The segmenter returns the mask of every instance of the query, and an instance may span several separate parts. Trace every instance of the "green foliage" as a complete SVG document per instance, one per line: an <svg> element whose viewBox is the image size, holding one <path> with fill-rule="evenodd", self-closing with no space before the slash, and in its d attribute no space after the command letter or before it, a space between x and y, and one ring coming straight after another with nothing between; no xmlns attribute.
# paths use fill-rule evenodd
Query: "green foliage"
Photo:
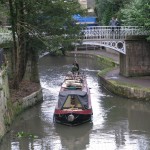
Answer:
<svg viewBox="0 0 150 150"><path fill-rule="evenodd" d="M77 41L79 32L80 32L80 26L75 25L75 23L72 17L75 14L79 14L83 15L85 13L84 12L80 7L79 3L76 1L71 0L69 1L60 0L50 1L46 0L42 1L42 2L39 0L34 2L34 7L33 5L33 1L29 1L32 3L27 3L26 5L32 8L28 9L28 13L26 17L26 22L29 23L25 25L27 31L28 30L36 36L32 39L32 40L36 41L35 37L37 37L37 43L41 43L39 45L43 47L42 49L47 49L51 51L55 51L56 50L60 48L58 47L67 47L72 44L70 43ZM38 33L36 35L33 33Z"/></svg>
<svg viewBox="0 0 150 150"><path fill-rule="evenodd" d="M150 1L148 0L142 1L144 0L132 0L132 1L124 6L125 7L120 10L120 11L122 18L124 26L125 25L139 26L143 26L147 29L145 30L149 30L150 33L150 12L149 14L150 10ZM150 37L149 38L150 40Z"/></svg>
<svg viewBox="0 0 150 150"><path fill-rule="evenodd" d="M50 50L51 51L53 49L57 49L62 46L65 47L71 45L71 43L77 41L78 37L77 35L78 35L81 29L80 26L76 25L75 26L75 22L72 17L75 14L85 15L85 11L81 9L80 5L78 1L72 0L57 0L53 1L49 0L23 0L25 1L19 0L13 0L12 3L12 7L14 11L12 15L12 20L14 21L15 25L14 29L16 33L20 32L19 26L23 27L24 31L23 31L22 35L27 37L28 33L32 36L28 36L27 42L28 42L27 46L29 46L33 48L41 50L46 49ZM0 12L1 14L5 12L7 9L7 14L9 13L8 5L7 1L2 0L0 1L4 4L0 6ZM5 15L0 15L0 22L2 20L1 17ZM23 13L22 14L19 12L23 11ZM23 8L21 8L21 5L23 5ZM7 16L7 20L9 17Z"/></svg>
<svg viewBox="0 0 150 150"><path fill-rule="evenodd" d="M30 133L27 133L22 131L20 132L19 132L15 135L19 138L26 138L35 139L39 137Z"/></svg>
<svg viewBox="0 0 150 150"><path fill-rule="evenodd" d="M104 77L105 77L106 74L110 71L114 69L114 67L110 67L110 68L103 69L103 70L98 72L98 75Z"/></svg>
<svg viewBox="0 0 150 150"><path fill-rule="evenodd" d="M112 16L119 18L120 22L121 20L121 25L136 26L143 26L148 30L150 31L150 1L148 0L111 0L96 0L96 11L98 18L102 25L108 25L109 21L110 20ZM150 37L148 38L149 40L150 38Z"/></svg>
<svg viewBox="0 0 150 150"><path fill-rule="evenodd" d="M143 25L142 16L142 6L143 8L141 1L143 0L132 0L131 2L125 5L125 7L121 9L122 18L124 26L125 25L134 25L132 26L137 25L135 26L139 25L139 26Z"/></svg>
<svg viewBox="0 0 150 150"><path fill-rule="evenodd" d="M3 48L8 48L12 47L12 41L8 42L8 41L5 42L0 44L0 47Z"/></svg>
<svg viewBox="0 0 150 150"><path fill-rule="evenodd" d="M125 87L133 88L142 89L142 87L138 85L130 83L120 81L116 80L111 80L111 79L108 81L117 86L118 86L122 85L120 86Z"/></svg>
<svg viewBox="0 0 150 150"><path fill-rule="evenodd" d="M10 19L11 26L13 38L12 59L12 65L13 63L12 69L13 81L12 83L14 88L19 88L19 82L21 82L25 74L27 62L29 59L33 59L31 61L35 62L34 58L36 57L37 50L48 50L54 52L60 51L59 48L62 47L65 49L78 40L78 36L80 32L80 26L77 26L74 21L72 16L76 14L84 15L84 11L80 7L78 1L70 0L53 0L55 1L47 0L9 0L3 1L5 0L0 0L0 2L3 2L3 6L5 6L5 10L8 10ZM3 7L0 7L0 13L5 11L1 11ZM32 55L36 56L31 58ZM66 54L63 50L63 54Z"/></svg>
<svg viewBox="0 0 150 150"><path fill-rule="evenodd" d="M102 25L108 25L111 18L114 17L118 17L119 19L120 15L119 13L118 15L118 12L125 2L129 0L123 0L125 1L121 0L96 0L96 10L99 21Z"/></svg>
<svg viewBox="0 0 150 150"><path fill-rule="evenodd" d="M7 8L4 2L0 0L0 27L2 25L6 25L8 21L8 13L9 13Z"/></svg>

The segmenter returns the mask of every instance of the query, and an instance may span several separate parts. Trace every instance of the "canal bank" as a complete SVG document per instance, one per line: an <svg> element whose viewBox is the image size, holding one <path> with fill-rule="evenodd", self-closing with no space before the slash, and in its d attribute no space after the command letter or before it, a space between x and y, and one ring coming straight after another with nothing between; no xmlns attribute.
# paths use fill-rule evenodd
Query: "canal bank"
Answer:
<svg viewBox="0 0 150 150"><path fill-rule="evenodd" d="M8 132L12 123L15 119L17 115L18 115L26 109L30 107L35 105L43 100L42 88L41 87L39 83L33 83L31 85L31 81L28 85L28 88L24 89L22 89L22 92L19 92L19 90L14 92L16 96L12 95L11 89L9 87L8 81L7 68L3 67L1 71L0 69L0 142L6 132ZM36 86L37 88L35 89L34 90L32 85ZM12 99L15 97L17 99ZM27 90L29 89L30 91ZM29 87L30 86L32 87Z"/></svg>
<svg viewBox="0 0 150 150"><path fill-rule="evenodd" d="M110 51L100 50L92 50L90 51L76 51L71 52L71 54L81 56L86 55L89 57L94 57L95 60L95 57L98 61L99 64L100 62L103 66L103 70L99 71L98 75L100 80L100 83L107 89L113 93L119 95L123 97L129 98L135 100L141 100L150 101L150 76L134 77L125 77L120 75L119 72L119 55L116 53L111 53Z"/></svg>

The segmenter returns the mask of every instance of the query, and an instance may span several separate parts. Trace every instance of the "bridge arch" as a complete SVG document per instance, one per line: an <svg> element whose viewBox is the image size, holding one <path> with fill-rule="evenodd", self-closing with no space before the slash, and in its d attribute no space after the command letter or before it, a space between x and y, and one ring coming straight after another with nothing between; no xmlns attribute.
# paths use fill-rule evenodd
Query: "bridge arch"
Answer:
<svg viewBox="0 0 150 150"><path fill-rule="evenodd" d="M123 54L126 54L125 43L125 41L96 41L98 42L94 41L84 41L83 40L82 45L90 45L103 46L107 48L111 48L111 49Z"/></svg>

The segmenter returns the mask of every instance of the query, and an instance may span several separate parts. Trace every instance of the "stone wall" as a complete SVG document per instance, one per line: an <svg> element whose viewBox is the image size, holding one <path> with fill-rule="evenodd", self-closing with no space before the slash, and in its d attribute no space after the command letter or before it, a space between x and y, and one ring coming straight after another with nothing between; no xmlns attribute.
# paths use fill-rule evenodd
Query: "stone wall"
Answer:
<svg viewBox="0 0 150 150"><path fill-rule="evenodd" d="M146 90L142 88L131 87L129 86L125 86L121 84L115 83L115 81L113 81L105 79L105 77L101 76L99 76L101 82L101 86L102 85L107 89L113 93L120 96L136 100L149 101L150 101L150 91Z"/></svg>
<svg viewBox="0 0 150 150"><path fill-rule="evenodd" d="M12 102L10 97L8 81L7 71L5 67L3 70L0 70L0 141L1 139L7 131L12 122L18 114L19 114L26 109L42 101L43 99L42 89L41 88L37 91L28 96L21 99L13 103Z"/></svg>
<svg viewBox="0 0 150 150"><path fill-rule="evenodd" d="M0 138L4 135L6 131L4 119L4 116L7 110L7 102L9 98L9 92L8 83L8 79L6 69L2 69L4 70L0 70Z"/></svg>
<svg viewBox="0 0 150 150"><path fill-rule="evenodd" d="M13 112L15 116L17 115L24 110L32 106L33 106L38 103L42 101L43 100L42 89L39 89L39 90L35 92L30 95L23 98L13 103Z"/></svg>
<svg viewBox="0 0 150 150"><path fill-rule="evenodd" d="M126 55L122 54L120 54L120 73L121 75L129 77L130 76L149 76L150 74L150 41L149 43L146 39L146 37L140 36L129 36L131 37L127 37L125 41L126 45Z"/></svg>

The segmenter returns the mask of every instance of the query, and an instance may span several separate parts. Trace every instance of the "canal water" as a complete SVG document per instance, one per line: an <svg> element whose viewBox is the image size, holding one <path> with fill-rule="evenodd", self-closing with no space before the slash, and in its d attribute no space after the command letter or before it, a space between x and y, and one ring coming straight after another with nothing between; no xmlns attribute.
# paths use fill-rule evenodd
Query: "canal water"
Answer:
<svg viewBox="0 0 150 150"><path fill-rule="evenodd" d="M86 74L88 84L91 89L91 94L93 110L93 117L92 122L86 123L82 125L78 126L72 127L67 126L53 123L53 114L55 106L57 102L58 94L61 84L64 78L66 73L71 70L72 63L74 59L73 57L52 57L48 55L41 58L39 63L40 79L43 90L44 101L43 102L24 112L24 113L17 117L16 121L13 124L10 131L6 135L3 140L0 144L0 150L150 150L150 103L136 101L127 99L114 95L101 86L97 76L97 71L102 69L101 67L96 65L96 61L94 59L86 58L76 58L80 65L80 70ZM18 137L17 135L22 132L24 137Z"/></svg>

